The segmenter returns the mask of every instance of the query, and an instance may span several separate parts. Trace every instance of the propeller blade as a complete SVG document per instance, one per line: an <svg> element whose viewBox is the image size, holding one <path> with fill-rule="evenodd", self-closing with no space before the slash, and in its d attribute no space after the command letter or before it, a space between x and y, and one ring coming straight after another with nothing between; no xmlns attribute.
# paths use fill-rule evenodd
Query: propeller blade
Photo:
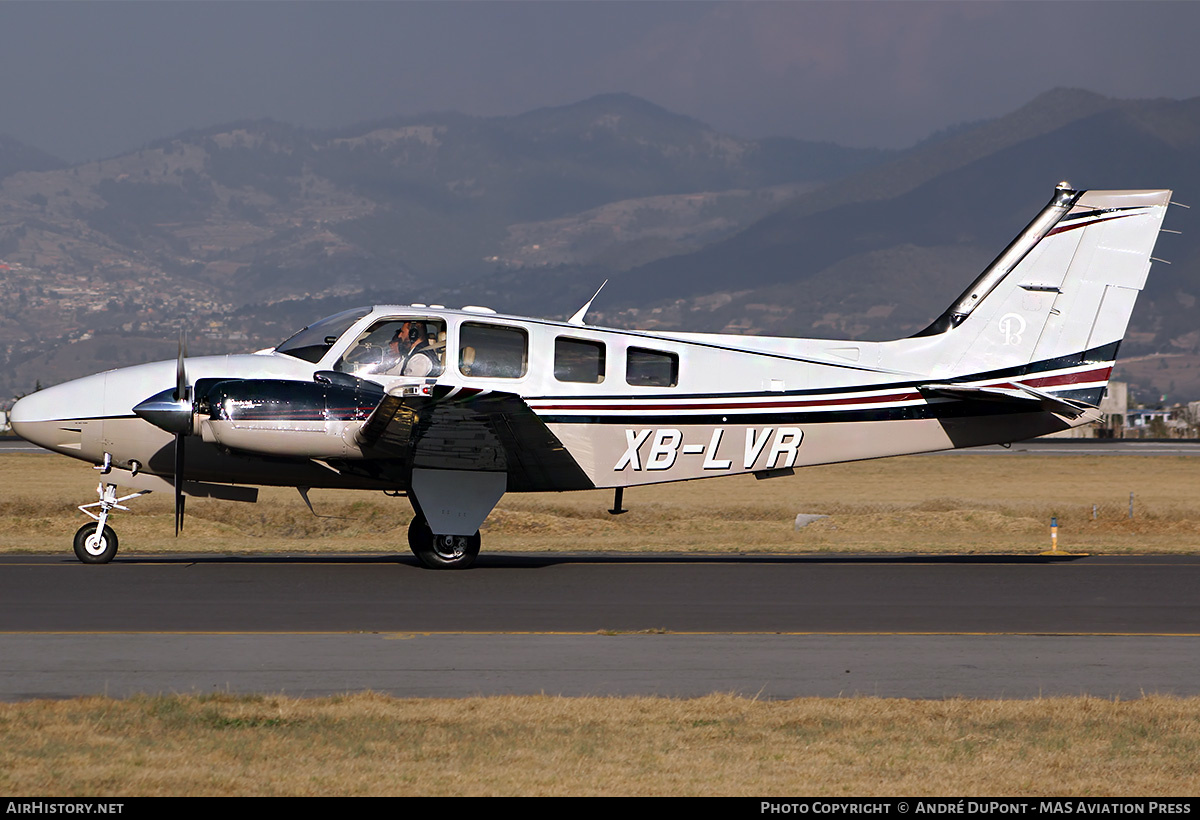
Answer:
<svg viewBox="0 0 1200 820"><path fill-rule="evenodd" d="M175 502L175 535L178 536L183 527L185 498L183 492L184 470L185 434L179 432L175 437L175 453L174 476Z"/></svg>
<svg viewBox="0 0 1200 820"><path fill-rule="evenodd" d="M136 415L169 432L176 434L193 434L195 411L193 391L187 380L185 360L187 355L186 331L180 331L176 375L176 385L147 398L134 407L133 411Z"/></svg>
<svg viewBox="0 0 1200 820"><path fill-rule="evenodd" d="M187 354L187 346L186 329L181 329L180 333L177 364L177 377L175 399L181 405L186 405L188 418L188 430L176 432L175 439L174 487L175 493L175 533L177 538L182 529L184 517L185 499L183 488L185 461L185 437L192 432L191 428L194 409L187 380L185 362Z"/></svg>
<svg viewBox="0 0 1200 820"><path fill-rule="evenodd" d="M177 364L177 380L175 396L176 401L184 401L187 397L187 383L185 367L186 349L186 330L181 329L179 340Z"/></svg>

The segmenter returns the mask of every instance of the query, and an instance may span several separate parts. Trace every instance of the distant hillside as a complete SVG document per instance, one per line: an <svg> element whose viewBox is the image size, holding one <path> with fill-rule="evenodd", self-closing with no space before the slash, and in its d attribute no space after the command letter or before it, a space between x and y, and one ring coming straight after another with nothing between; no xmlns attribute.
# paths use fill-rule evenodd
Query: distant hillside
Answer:
<svg viewBox="0 0 1200 820"><path fill-rule="evenodd" d="M912 173L913 159L908 154L852 180L806 195L730 238L687 255L658 260L614 277L606 304L628 309L663 307L681 298L698 302L693 308L675 310L682 325L715 329L731 324L755 332L778 332L880 338L910 333L923 326L959 293L1048 200L1054 183L1063 178L1084 188L1172 187L1184 203L1200 188L1200 100L1116 102L1101 107L1093 95L1081 94L1081 104L1067 107L1086 115L1048 130L1042 117L1027 139L1018 139L1019 124L1030 121L1029 110L1045 107L1039 102L980 129L1008 136L997 144L970 130L944 141L944 168L926 156L922 180ZM1199 325L1186 303L1200 294L1200 232L1185 230L1191 213L1177 209L1170 214L1168 227L1185 228L1182 236L1163 234L1155 254L1173 264L1156 266L1135 317L1131 347L1142 352L1176 343ZM874 176L895 181L897 165L909 176L896 195L879 198L865 181ZM776 305L777 309L757 318L748 304ZM856 188L862 198L850 203L845 188ZM831 206L818 210L813 204L827 195ZM720 294L737 294L728 299L699 298ZM1054 92L1049 98L1062 101L1066 92ZM987 153L982 145L1001 145Z"/></svg>
<svg viewBox="0 0 1200 820"><path fill-rule="evenodd" d="M62 362L44 353L62 340L87 341L110 333L171 335L180 326L232 343L273 341L284 332L281 302L364 298L368 291L404 301L484 274L563 263L627 267L694 249L738 231L800 192L889 158L889 153L784 139L756 141L735 138L631 96L608 95L512 117L480 118L447 113L382 121L320 133L269 120L242 122L191 131L115 158L71 167L14 143L0 141L0 168L15 169L0 181L0 258L7 284L0 298L0 390L20 389L35 361ZM47 383L65 375L56 365Z"/></svg>
<svg viewBox="0 0 1200 820"><path fill-rule="evenodd" d="M863 151L790 139L740 140L629 95L609 95L511 117L479 118L449 113L386 120L322 133L271 121L244 122L192 131L113 159L71 167L0 145L23 168L0 179L0 258L7 286L0 291L0 395L157 354L186 326L196 353L252 349L276 342L301 325L353 304L382 301L482 304L517 313L566 317L609 278L588 319L609 325L877 339L912 334L938 314L1042 207L1059 179L1091 188L1170 187L1185 204L1200 201L1200 100L1114 100L1085 91L1057 89L1002 117L947 129L904 152ZM1200 232L1188 230L1192 212L1172 209L1167 225L1185 232L1161 237L1156 255L1174 264L1155 266L1122 352L1149 362L1131 370L1142 389L1168 393L1193 383L1191 361L1200 368L1200 325L1193 310L1200 293Z"/></svg>
<svg viewBox="0 0 1200 820"><path fill-rule="evenodd" d="M4 134L0 134L0 179L22 171L40 171L51 170L68 166L66 162L41 150L24 144Z"/></svg>
<svg viewBox="0 0 1200 820"><path fill-rule="evenodd" d="M754 224L687 254L663 257L621 271L569 264L537 271L514 271L480 280L474 289L501 310L567 316L607 277L611 280L589 318L611 325L882 340L919 331L962 291L1049 199L1053 185L1063 178L1083 188L1171 187L1178 201L1196 205L1200 188L1200 100L1113 101L1086 91L1057 90L1043 95L1009 115L943 134L885 162L799 196ZM1148 392L1176 394L1199 383L1175 372L1200 363L1200 323L1193 308L1200 295L1200 232L1188 229L1194 211L1171 209L1166 226L1184 233L1161 235L1155 255L1172 263L1156 265L1136 309L1123 353L1134 356L1169 354L1171 366L1138 367L1136 383Z"/></svg>

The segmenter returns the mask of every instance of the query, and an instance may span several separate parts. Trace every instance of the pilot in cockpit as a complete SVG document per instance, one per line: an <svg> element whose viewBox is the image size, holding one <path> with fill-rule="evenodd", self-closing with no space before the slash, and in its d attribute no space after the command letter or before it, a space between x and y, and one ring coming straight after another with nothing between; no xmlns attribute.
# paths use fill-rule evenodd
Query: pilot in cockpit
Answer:
<svg viewBox="0 0 1200 820"><path fill-rule="evenodd" d="M430 343L423 321L405 321L395 333L389 345L389 349L393 363L388 369L391 374L421 377L440 374L442 367L438 354Z"/></svg>

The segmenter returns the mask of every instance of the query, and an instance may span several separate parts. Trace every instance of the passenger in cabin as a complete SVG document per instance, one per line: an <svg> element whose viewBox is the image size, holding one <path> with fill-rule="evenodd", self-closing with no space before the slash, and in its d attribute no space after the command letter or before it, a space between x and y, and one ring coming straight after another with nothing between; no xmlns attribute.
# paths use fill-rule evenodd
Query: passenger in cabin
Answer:
<svg viewBox="0 0 1200 820"><path fill-rule="evenodd" d="M391 341L389 347L394 363L387 370L393 374L418 377L439 375L442 370L442 364L438 353L430 343L424 323L416 321L405 321L396 332Z"/></svg>

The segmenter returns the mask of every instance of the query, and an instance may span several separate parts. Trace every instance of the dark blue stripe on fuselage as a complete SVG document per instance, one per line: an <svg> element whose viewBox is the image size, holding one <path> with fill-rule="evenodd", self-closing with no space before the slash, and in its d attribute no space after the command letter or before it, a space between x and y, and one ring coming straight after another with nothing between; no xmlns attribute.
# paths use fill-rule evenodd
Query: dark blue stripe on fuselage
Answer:
<svg viewBox="0 0 1200 820"><path fill-rule="evenodd" d="M956 401L947 399L925 404L914 404L892 407L874 407L823 412L795 411L740 413L727 412L698 415L671 414L643 415L620 413L609 415L538 415L546 424L599 424L633 426L694 425L727 426L731 424L762 425L792 425L853 422L965 418L1030 413L1039 414L1045 412L1033 403L995 402L983 400Z"/></svg>

